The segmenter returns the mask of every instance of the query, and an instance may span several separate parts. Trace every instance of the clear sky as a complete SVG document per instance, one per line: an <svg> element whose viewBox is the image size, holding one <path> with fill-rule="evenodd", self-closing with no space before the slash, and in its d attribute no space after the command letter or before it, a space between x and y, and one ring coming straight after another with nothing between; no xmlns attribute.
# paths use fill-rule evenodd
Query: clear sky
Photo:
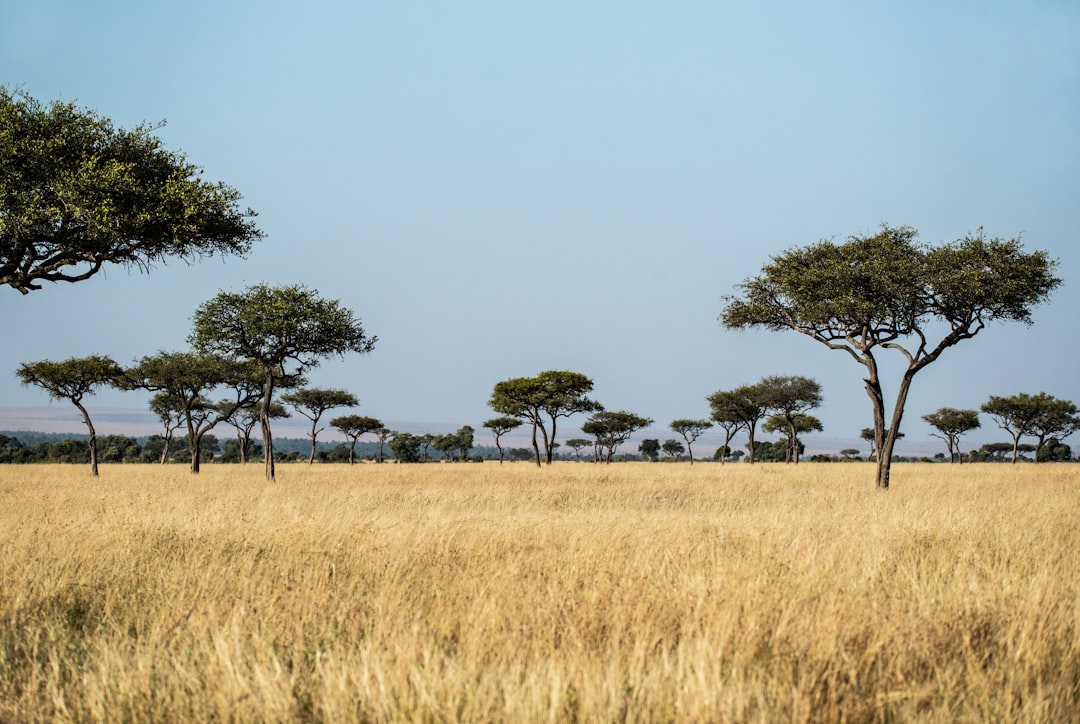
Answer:
<svg viewBox="0 0 1080 724"><path fill-rule="evenodd" d="M722 297L785 248L875 231L882 222L916 227L926 242L952 241L982 225L989 236L1015 237L1058 258L1065 285L1035 315L1035 326L995 325L948 353L917 377L903 428L909 439L929 438L920 416L943 406L977 408L991 394L1043 391L1080 402L1076 313L1080 305L1080 5L1070 0L914 2L414 2L307 2L192 0L181 3L0 0L0 82L44 101L74 101L125 126L167 120L159 135L215 179L239 189L267 236L247 258L171 264L146 275L114 267L94 280L22 294L0 288L0 406L46 405L44 392L20 387L13 373L19 362L103 353L126 364L147 353L185 348L193 310L221 289L238 290L252 283L305 284L353 309L379 341L373 355L329 361L311 374L311 385L346 388L362 398L360 412L387 420L474 425L492 416L486 404L495 381L568 368L592 376L600 403L655 418L658 436L674 417L708 417L706 395L775 374L811 375L824 385L823 437L853 438L872 422L858 364L796 333L730 332L717 323ZM142 407L145 395L103 391L91 405ZM983 430L964 440L1003 438L984 415Z"/></svg>

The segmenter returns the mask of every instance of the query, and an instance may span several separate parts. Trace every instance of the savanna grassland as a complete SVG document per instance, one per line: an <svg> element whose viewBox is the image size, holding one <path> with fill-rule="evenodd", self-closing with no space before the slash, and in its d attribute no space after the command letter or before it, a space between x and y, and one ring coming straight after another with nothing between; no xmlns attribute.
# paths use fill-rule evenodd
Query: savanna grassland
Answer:
<svg viewBox="0 0 1080 724"><path fill-rule="evenodd" d="M277 483L266 483L261 466L209 465L196 477L180 466L104 466L97 480L83 466L0 466L0 721L1014 721L1076 721L1080 703L1080 465L896 465L890 493L875 492L868 464L572 464L487 464L281 465Z"/></svg>

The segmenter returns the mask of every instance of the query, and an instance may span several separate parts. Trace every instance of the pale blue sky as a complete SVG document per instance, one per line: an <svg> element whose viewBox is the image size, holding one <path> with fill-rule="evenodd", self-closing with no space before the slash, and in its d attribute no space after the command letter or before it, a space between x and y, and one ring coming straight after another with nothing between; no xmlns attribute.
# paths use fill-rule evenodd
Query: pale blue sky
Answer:
<svg viewBox="0 0 1080 724"><path fill-rule="evenodd" d="M312 385L348 388L362 399L361 411L388 420L475 425L493 415L485 404L495 381L554 368L571 368L593 377L600 402L653 417L659 432L672 418L707 416L706 394L773 374L803 374L824 383L823 437L854 437L871 419L857 364L795 333L733 333L719 327L720 298L784 248L875 230L881 222L916 226L925 242L950 241L982 225L991 236L1016 237L1059 258L1066 285L1035 315L1035 327L994 325L917 377L904 427L909 439L928 437L919 416L943 406L976 408L991 394L1043 391L1080 402L1076 370L1080 201L1080 6L1073 2L477 2L209 2L161 3L0 0L0 82L43 100L75 100L124 126L167 119L161 137L216 179L240 189L267 235L248 259L171 265L146 276L113 267L104 278L23 295L0 289L0 407L47 404L43 392L19 387L13 373L19 362L105 352L125 364L144 354L185 347L193 309L218 291L258 282L307 284L353 308L380 341L373 355L329 362L311 374ZM106 392L93 405L141 407L139 395ZM1001 438L988 418L975 440Z"/></svg>

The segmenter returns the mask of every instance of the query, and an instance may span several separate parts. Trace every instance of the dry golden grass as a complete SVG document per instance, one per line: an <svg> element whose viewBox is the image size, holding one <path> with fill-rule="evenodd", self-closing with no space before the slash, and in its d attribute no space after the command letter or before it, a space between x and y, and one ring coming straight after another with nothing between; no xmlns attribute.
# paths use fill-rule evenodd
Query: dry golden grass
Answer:
<svg viewBox="0 0 1080 724"><path fill-rule="evenodd" d="M0 466L0 720L5 721L905 721L1068 721L1080 712L1080 465L897 465L891 493L875 493L868 465L557 464L541 471L529 464L480 465L281 465L276 485L261 480L261 466L208 466L195 478L179 466L106 466L97 480L79 466Z"/></svg>

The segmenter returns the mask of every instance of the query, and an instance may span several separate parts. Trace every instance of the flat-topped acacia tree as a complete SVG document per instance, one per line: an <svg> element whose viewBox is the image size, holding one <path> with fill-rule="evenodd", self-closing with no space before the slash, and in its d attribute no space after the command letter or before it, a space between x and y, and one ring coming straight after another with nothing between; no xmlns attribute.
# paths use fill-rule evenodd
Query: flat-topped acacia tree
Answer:
<svg viewBox="0 0 1080 724"><path fill-rule="evenodd" d="M264 444L266 479L275 480L273 447L269 413L276 382L282 378L295 378L319 364L323 358L353 352L365 355L373 350L377 338L368 335L354 313L335 300L324 300L317 292L302 285L278 286L259 284L237 293L221 292L196 310L189 342L199 351L251 360L257 364L262 375L263 389L260 405L260 421Z"/></svg>
<svg viewBox="0 0 1080 724"><path fill-rule="evenodd" d="M54 399L71 401L79 411L88 430L91 473L95 476L99 475L96 431L88 411L82 402L84 397L94 394L99 387L114 385L123 373L123 368L108 356L93 355L81 358L72 358L62 361L43 360L21 364L15 373L23 385L35 385L45 390Z"/></svg>
<svg viewBox="0 0 1080 724"><path fill-rule="evenodd" d="M42 282L76 282L93 277L108 263L147 270L159 263L178 258L189 261L216 255L245 255L262 234L254 224L255 212L239 208L240 193L228 186L203 180L200 169L188 162L183 153L164 149L150 126L142 125L130 130L115 127L111 121L69 103L55 102L47 107L29 96L0 87L0 282L25 294L42 288Z"/></svg>
<svg viewBox="0 0 1080 724"><path fill-rule="evenodd" d="M951 243L931 247L916 241L917 232L910 227L883 227L877 234L851 237L841 244L829 240L779 253L763 266L760 274L739 284L739 295L726 296L720 320L727 329L762 328L775 331L795 330L835 350L843 351L865 368L865 388L872 402L877 463L876 487L889 488L891 458L911 383L918 372L938 359L945 350L976 335L992 321L1016 321L1031 324L1031 308L1045 300L1062 281L1053 274L1058 263L1042 251L1025 252L1018 239L987 239L981 230ZM880 349L896 351L907 360L890 416L887 412L876 357Z"/></svg>

